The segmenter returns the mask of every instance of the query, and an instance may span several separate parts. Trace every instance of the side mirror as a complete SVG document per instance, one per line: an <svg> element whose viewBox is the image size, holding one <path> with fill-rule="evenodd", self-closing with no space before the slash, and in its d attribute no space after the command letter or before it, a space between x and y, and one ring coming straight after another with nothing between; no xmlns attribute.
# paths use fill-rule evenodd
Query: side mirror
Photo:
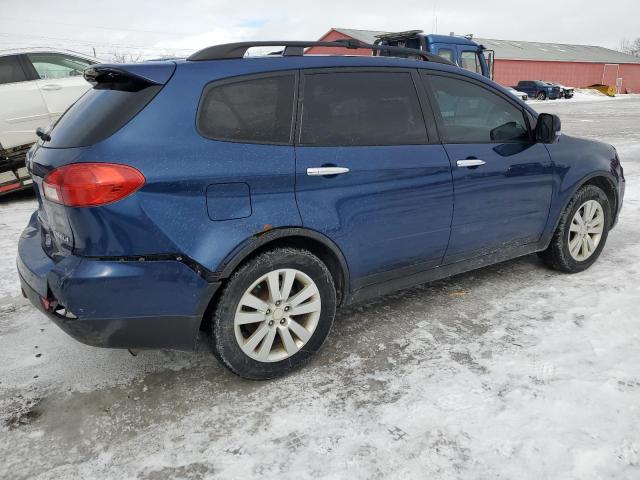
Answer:
<svg viewBox="0 0 640 480"><path fill-rule="evenodd" d="M538 117L535 132L536 141L543 143L553 143L557 138L561 129L561 123L560 119L557 115L545 113L541 113Z"/></svg>

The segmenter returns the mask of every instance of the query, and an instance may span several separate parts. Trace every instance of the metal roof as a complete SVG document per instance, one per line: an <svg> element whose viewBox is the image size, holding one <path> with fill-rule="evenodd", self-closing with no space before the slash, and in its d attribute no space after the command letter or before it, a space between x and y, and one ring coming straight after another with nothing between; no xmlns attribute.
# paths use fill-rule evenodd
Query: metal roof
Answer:
<svg viewBox="0 0 640 480"><path fill-rule="evenodd" d="M640 64L640 57L629 55L621 52L598 46L535 42L474 38L474 41L483 45L490 50L495 50L495 59L552 61L575 62L610 63L618 64L623 63L633 63Z"/></svg>
<svg viewBox="0 0 640 480"><path fill-rule="evenodd" d="M490 50L495 50L495 59L579 62L606 63L613 63L617 64L626 63L640 64L640 57L634 56L599 46L566 44L539 42L531 42L508 40L487 39L474 37L473 41L483 45ZM336 31L356 39L369 43L373 43L378 35L390 32L339 28L332 28Z"/></svg>

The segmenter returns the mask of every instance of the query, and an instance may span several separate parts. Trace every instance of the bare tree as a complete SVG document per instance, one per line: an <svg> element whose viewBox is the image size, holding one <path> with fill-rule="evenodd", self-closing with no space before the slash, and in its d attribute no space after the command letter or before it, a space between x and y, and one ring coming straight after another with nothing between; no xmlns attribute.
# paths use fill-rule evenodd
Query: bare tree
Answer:
<svg viewBox="0 0 640 480"><path fill-rule="evenodd" d="M128 52L130 53L125 53L117 51L113 51L110 55L111 59L114 63L133 63L142 61L143 57L141 53L134 53Z"/></svg>
<svg viewBox="0 0 640 480"><path fill-rule="evenodd" d="M623 38L620 43L620 51L632 55L636 56L640 56L640 37L639 37L632 41L626 38Z"/></svg>

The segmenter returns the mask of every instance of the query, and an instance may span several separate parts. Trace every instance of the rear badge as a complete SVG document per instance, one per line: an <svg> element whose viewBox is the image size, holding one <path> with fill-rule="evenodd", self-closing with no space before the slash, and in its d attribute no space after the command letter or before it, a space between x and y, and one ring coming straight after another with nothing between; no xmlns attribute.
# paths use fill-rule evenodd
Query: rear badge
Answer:
<svg viewBox="0 0 640 480"><path fill-rule="evenodd" d="M68 245L72 242L71 241L69 237L63 234L56 231L52 230L52 233L55 238Z"/></svg>

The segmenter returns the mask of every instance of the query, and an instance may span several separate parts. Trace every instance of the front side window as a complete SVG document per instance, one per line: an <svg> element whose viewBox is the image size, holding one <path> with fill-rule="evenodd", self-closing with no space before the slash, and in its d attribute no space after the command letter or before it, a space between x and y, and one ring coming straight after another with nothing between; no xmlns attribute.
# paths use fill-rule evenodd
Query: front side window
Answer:
<svg viewBox="0 0 640 480"><path fill-rule="evenodd" d="M41 79L58 79L78 76L82 75L84 70L92 64L87 60L76 57L53 53L32 53L27 55Z"/></svg>
<svg viewBox="0 0 640 480"><path fill-rule="evenodd" d="M0 58L0 85L5 84L27 81L27 78L17 56L5 56Z"/></svg>
<svg viewBox="0 0 640 480"><path fill-rule="evenodd" d="M286 144L290 142L294 100L295 74L281 75L250 79L218 85L214 84L206 89L198 112L198 129L206 137L218 140L240 142Z"/></svg>
<svg viewBox="0 0 640 480"><path fill-rule="evenodd" d="M477 52L471 51L461 51L461 67L467 70L480 74L482 74L482 70Z"/></svg>
<svg viewBox="0 0 640 480"><path fill-rule="evenodd" d="M485 88L470 82L443 76L431 75L429 79L444 126L446 141L450 143L490 143L521 142L529 140L529 132L524 116L523 111L502 97Z"/></svg>
<svg viewBox="0 0 640 480"><path fill-rule="evenodd" d="M415 87L410 72L362 72L344 72L309 74L305 76L304 87L304 100L300 139L300 144L324 146L403 145L427 143L426 128Z"/></svg>

